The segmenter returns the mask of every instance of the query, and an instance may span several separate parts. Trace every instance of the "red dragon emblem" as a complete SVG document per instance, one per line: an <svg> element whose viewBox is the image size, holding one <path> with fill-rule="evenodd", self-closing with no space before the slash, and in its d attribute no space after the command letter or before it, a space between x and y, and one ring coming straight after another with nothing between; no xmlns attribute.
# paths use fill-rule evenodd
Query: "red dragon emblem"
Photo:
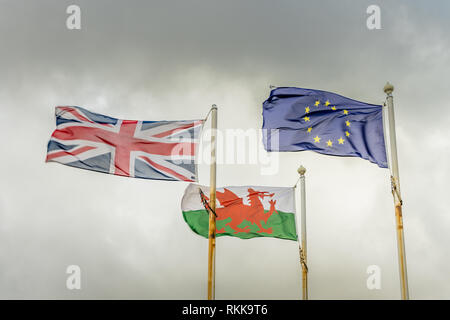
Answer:
<svg viewBox="0 0 450 320"><path fill-rule="evenodd" d="M225 225L233 229L235 234L242 232L250 233L250 227L246 226L243 228L237 227L245 220L255 224L259 227L258 233L264 232L270 234L272 233L272 228L262 228L261 221L267 222L267 221L273 213L278 213L275 207L276 200L269 200L270 206L269 212L265 213L263 205L261 201L265 197L273 197L274 193L263 192L248 188L248 192L247 197L249 201L250 205L244 204L243 199L239 197L228 189L225 188L223 192L216 191L216 195L217 199L222 207L216 208L216 221L222 221L231 218L231 221ZM225 233L225 226L221 229L216 231L216 233Z"/></svg>

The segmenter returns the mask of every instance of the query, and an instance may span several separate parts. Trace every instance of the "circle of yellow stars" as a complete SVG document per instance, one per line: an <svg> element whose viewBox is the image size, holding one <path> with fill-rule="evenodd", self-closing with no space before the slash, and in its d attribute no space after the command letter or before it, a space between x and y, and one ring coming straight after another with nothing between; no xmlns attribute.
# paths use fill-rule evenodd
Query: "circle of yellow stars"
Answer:
<svg viewBox="0 0 450 320"><path fill-rule="evenodd" d="M350 120L346 120L345 123L347 130L345 131L345 135L347 138L351 136L349 129L351 126ZM305 108L305 117L303 117L304 122L310 122L310 117L306 116L306 114L310 113L311 111L310 105ZM322 138L317 135L313 137L314 143L320 144ZM343 145L345 141L344 137L340 137L337 141L338 145ZM325 142L328 148L333 146L333 142L330 138L329 140ZM319 107L322 101L318 100L317 99L314 103L314 107ZM331 103L327 100L322 104L326 107L328 107ZM308 127L307 130L307 134L308 134L312 133L313 127ZM348 110L344 109L342 111L344 115L348 115L349 114ZM337 110L336 106L331 106L330 109L334 111L338 111Z"/></svg>

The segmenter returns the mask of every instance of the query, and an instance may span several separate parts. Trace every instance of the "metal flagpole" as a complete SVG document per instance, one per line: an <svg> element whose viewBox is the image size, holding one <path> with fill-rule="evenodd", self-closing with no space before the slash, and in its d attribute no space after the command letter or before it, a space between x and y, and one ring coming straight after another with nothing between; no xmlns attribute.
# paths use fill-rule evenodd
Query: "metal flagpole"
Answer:
<svg viewBox="0 0 450 320"><path fill-rule="evenodd" d="M305 180L305 176L306 168L300 166L297 171L300 175L301 189L301 243L299 247L300 257L300 261L302 268L302 300L308 300L308 283L307 252L307 245L306 222L306 199Z"/></svg>
<svg viewBox="0 0 450 320"><path fill-rule="evenodd" d="M399 173L397 151L395 125L393 98L392 93L395 88L388 82L384 87L384 91L387 95L387 102L389 125L390 151L391 163L390 170L391 168L391 186L394 199L396 222L398 254L401 291L402 300L408 300L409 298L407 272L405 248L403 227L402 206L402 201L400 191Z"/></svg>
<svg viewBox="0 0 450 320"><path fill-rule="evenodd" d="M210 200L209 205L211 209L209 213L209 232L208 239L209 237L208 256L208 300L215 300L215 251L216 229L216 218L215 214L216 204L216 146L217 124L217 107L214 103L212 106L211 140L211 153L210 176Z"/></svg>

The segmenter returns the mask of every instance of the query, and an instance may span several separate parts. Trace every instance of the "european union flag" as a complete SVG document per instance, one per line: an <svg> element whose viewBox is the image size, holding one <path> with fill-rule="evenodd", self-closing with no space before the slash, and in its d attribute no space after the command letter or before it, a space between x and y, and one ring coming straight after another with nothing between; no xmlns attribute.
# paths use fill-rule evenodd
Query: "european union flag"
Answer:
<svg viewBox="0 0 450 320"><path fill-rule="evenodd" d="M387 161L383 129L382 106L364 103L341 96L337 94L325 91L290 87L280 87L271 91L269 98L263 104L263 130L263 143L267 151L296 151L311 150L327 155L360 157L375 163L380 167L387 168Z"/></svg>

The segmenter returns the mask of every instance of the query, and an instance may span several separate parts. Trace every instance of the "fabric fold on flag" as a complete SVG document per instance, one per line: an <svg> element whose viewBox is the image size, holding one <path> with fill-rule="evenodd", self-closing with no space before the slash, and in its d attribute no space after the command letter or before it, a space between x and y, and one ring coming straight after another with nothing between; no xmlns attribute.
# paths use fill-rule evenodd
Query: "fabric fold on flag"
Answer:
<svg viewBox="0 0 450 320"><path fill-rule="evenodd" d="M218 188L216 192L216 236L231 236L246 239L258 237L271 237L297 241L297 235L295 217L295 205L294 188L288 187L244 186L234 186L232 187ZM203 237L208 238L209 224L209 212L202 202L201 189L208 202L209 187L191 183L186 189L181 203L182 215L192 231Z"/></svg>
<svg viewBox="0 0 450 320"><path fill-rule="evenodd" d="M199 136L204 120L156 121L122 120L89 111L83 108L74 106L60 106L55 108L56 122L56 128L48 142L46 162L58 162L69 166L122 176L148 179L178 181L197 181L196 156Z"/></svg>
<svg viewBox="0 0 450 320"><path fill-rule="evenodd" d="M383 127L383 121L382 106L356 101L331 92L319 90L288 87L280 87L271 91L269 98L263 104L263 143L266 151L298 151L309 150L328 155L360 157L374 163L383 168L388 168Z"/></svg>

